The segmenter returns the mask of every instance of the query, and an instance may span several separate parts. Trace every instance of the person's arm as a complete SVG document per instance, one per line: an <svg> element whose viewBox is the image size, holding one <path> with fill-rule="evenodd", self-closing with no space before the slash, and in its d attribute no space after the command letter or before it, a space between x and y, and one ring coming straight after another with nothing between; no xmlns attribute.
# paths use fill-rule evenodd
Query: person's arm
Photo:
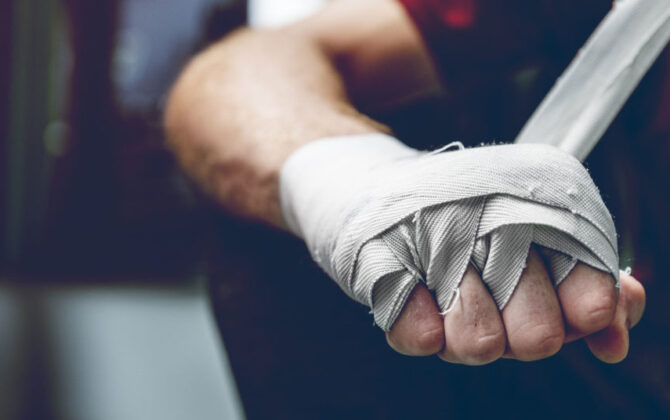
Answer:
<svg viewBox="0 0 670 420"><path fill-rule="evenodd" d="M243 29L211 46L193 59L181 76L170 95L165 120L170 143L186 171L201 187L223 207L239 215L279 226L283 224L279 209L277 186L278 173L287 157L298 147L312 140L324 137L372 132L388 132L387 128L360 114L351 103L352 99L366 106L379 106L439 90L437 78L418 34L399 4L390 0L355 1L336 1L317 16L293 26L274 30Z"/></svg>
<svg viewBox="0 0 670 420"><path fill-rule="evenodd" d="M388 105L400 100L433 93L440 90L437 76L416 29L399 4L392 0L339 0L330 3L321 14L288 28L261 31L244 29L220 41L193 59L176 84L169 98L165 121L170 143L187 174L222 207L242 216L283 228L287 224L280 208L279 177L288 159L318 139L390 131L356 110ZM395 306L402 310L386 335L390 345L399 352L412 355L436 354L448 361L471 364L487 363L504 355L523 360L536 360L558 352L564 342L584 337L595 355L606 361L619 361L627 354L628 328L639 321L644 307L644 290L634 278L621 274L621 295L616 291L611 275L579 263L556 288L539 254L531 247L524 269L509 301L500 312L478 272L468 267L459 287L459 304L443 317L430 291L421 282ZM316 182L335 182L334 187L344 189L336 178L325 176L304 153L291 166L290 174L304 178L314 174ZM294 204L302 207L298 212L309 212L313 197L323 209L323 198L330 199L330 191L311 188L319 197L301 194L299 186ZM392 149L407 154L398 143L375 136L376 144L384 149L380 156L366 152L374 160ZM341 145L355 155L360 150L347 149L361 143L356 140ZM332 143L321 143L320 150L343 149ZM374 256L361 258L359 262L376 264ZM331 165L328 153L317 156L326 164ZM345 209L350 203L339 201L335 207ZM369 175L362 168L361 181ZM460 222L457 217L442 222ZM425 180L418 180L417 187L425 184Z"/></svg>

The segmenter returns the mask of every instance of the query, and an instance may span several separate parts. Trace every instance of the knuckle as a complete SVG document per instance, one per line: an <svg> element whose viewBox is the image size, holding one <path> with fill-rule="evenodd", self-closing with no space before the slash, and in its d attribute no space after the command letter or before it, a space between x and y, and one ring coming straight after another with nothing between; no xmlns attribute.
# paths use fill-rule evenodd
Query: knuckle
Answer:
<svg viewBox="0 0 670 420"><path fill-rule="evenodd" d="M491 333L482 334L472 339L464 352L467 356L465 359L468 364L483 364L491 362L501 357L505 351L506 339L503 329L495 332Z"/></svg>
<svg viewBox="0 0 670 420"><path fill-rule="evenodd" d="M545 358L553 355L559 351L563 344L565 336L563 326L551 323L545 324L536 324L522 329L512 338L510 338L510 344L514 355L521 360L535 360Z"/></svg>
<svg viewBox="0 0 670 420"><path fill-rule="evenodd" d="M553 332L542 335L540 335L534 344L534 352L536 356L541 358L548 357L558 352L561 348L563 344L564 339L564 335L562 331L558 332Z"/></svg>
<svg viewBox="0 0 670 420"><path fill-rule="evenodd" d="M583 295L573 304L567 307L565 315L570 324L576 327L585 334L603 329L612 322L616 311L617 297L615 289L611 286L605 286L591 292Z"/></svg>
<svg viewBox="0 0 670 420"><path fill-rule="evenodd" d="M586 296L578 307L578 319L574 321L582 328L595 331L606 327L612 320L615 314L617 301L616 292L612 287L607 290L596 293L592 293Z"/></svg>
<svg viewBox="0 0 670 420"><path fill-rule="evenodd" d="M601 330L611 323L615 315L619 297L615 287L613 278L610 274L582 265L578 265L570 277L564 285L559 286L559 291L562 289L561 302L565 319L569 325L586 334Z"/></svg>
<svg viewBox="0 0 670 420"><path fill-rule="evenodd" d="M423 331L417 331L413 334L400 334L396 331L392 330L386 334L387 342L392 349L402 354L410 356L428 356L439 352L444 346L444 333L442 328L434 328Z"/></svg>
<svg viewBox="0 0 670 420"><path fill-rule="evenodd" d="M415 339L414 347L418 350L423 354L434 354L438 352L443 348L444 344L444 334L443 329L439 328L440 329L433 329L429 330L419 333Z"/></svg>

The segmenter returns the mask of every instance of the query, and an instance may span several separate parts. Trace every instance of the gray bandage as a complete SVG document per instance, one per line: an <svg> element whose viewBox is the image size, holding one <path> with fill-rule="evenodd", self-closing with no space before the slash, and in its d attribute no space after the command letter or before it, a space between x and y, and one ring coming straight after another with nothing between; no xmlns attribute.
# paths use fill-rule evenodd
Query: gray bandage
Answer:
<svg viewBox="0 0 670 420"><path fill-rule="evenodd" d="M618 284L619 275L615 228L610 215L585 168L574 158L550 146L528 144L493 146L437 153L419 152L386 135L371 134L319 140L302 147L291 156L282 169L280 187L283 214L290 229L305 240L313 258L340 286L350 297L372 308L376 323L384 330L390 329L415 285L422 282L434 293L441 311L448 308L469 263L478 268L500 310L507 303L522 273L531 242L540 246L554 283L558 285L579 261L612 274Z"/></svg>

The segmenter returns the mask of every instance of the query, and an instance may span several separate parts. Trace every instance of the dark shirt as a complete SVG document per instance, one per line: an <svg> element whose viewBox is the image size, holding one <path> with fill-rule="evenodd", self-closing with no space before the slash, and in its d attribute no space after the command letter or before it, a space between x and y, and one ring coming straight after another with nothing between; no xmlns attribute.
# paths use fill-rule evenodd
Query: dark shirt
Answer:
<svg viewBox="0 0 670 420"><path fill-rule="evenodd" d="M483 367L466 367L444 363L435 358L409 358L394 353L385 342L383 332L374 326L368 309L350 300L311 260L302 242L289 235L222 216L217 227L218 245L210 264L213 303L245 409L250 419L303 418L362 418L371 419L515 417L570 418L646 418L670 415L670 390L666 357L670 350L666 311L656 303L667 295L664 284L647 279L650 307L644 321L632 333L632 350L626 362L614 366L595 361L582 342L567 345L556 357L533 363L502 360ZM447 98L380 117L393 126L400 138L417 147L436 146L455 139L470 142L511 141L558 76L611 6L611 0L572 1L402 0L421 32L443 76ZM641 274L652 273L662 247L659 234L669 231L663 212L667 208L667 197L657 198L666 187L654 173L667 174L659 160L667 154L668 119L655 116L663 109L659 86L664 86L666 53L647 77L588 162L609 206L613 208L619 228L636 252L635 269Z"/></svg>

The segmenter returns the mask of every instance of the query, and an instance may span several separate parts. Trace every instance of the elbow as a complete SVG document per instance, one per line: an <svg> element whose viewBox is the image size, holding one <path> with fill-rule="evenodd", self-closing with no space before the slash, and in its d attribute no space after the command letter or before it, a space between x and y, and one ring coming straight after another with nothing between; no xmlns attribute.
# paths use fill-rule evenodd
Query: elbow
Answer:
<svg viewBox="0 0 670 420"><path fill-rule="evenodd" d="M181 167L189 177L198 178L197 168L198 164L198 149L202 147L198 145L200 137L203 125L203 119L200 115L203 111L202 107L203 97L202 87L196 81L203 78L201 56L198 55L187 65L169 91L162 117L162 125L166 147L174 156Z"/></svg>
<svg viewBox="0 0 670 420"><path fill-rule="evenodd" d="M192 131L193 120L199 110L198 104L202 102L203 90L201 81L205 80L207 74L212 72L212 66L211 61L208 57L212 51L206 50L192 58L182 71L168 93L163 114L163 127L167 145L171 150L179 149L189 136L189 132Z"/></svg>
<svg viewBox="0 0 670 420"><path fill-rule="evenodd" d="M174 87L169 93L167 102L166 103L162 123L166 144L169 149L174 150L177 140L179 131L183 131L180 128L183 124L178 111L180 99L177 94Z"/></svg>
<svg viewBox="0 0 670 420"><path fill-rule="evenodd" d="M207 103L211 101L213 85L220 83L221 67L225 59L227 40L242 32L248 32L247 28L234 32L195 55L187 64L181 72L168 93L162 121L167 143L171 149L178 148L187 138L192 137L193 131L197 131L198 124L203 121L198 121L198 115L205 111Z"/></svg>
<svg viewBox="0 0 670 420"><path fill-rule="evenodd" d="M197 56L182 72L168 93L162 118L162 123L166 144L168 148L175 152L187 136L189 116L190 113L188 103L193 101L192 95L197 94L193 90L191 79L196 77L190 73L194 72L193 66Z"/></svg>

